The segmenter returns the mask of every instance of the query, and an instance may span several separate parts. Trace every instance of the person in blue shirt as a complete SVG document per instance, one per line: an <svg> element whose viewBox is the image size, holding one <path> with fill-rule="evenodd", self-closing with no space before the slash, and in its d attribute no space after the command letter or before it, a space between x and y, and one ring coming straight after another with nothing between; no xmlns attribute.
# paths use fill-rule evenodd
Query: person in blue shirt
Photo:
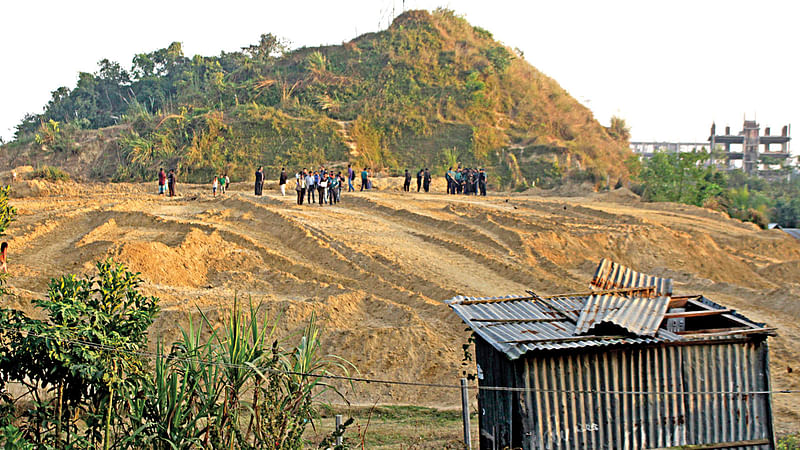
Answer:
<svg viewBox="0 0 800 450"><path fill-rule="evenodd" d="M362 191L365 189L369 189L368 182L368 169L365 167L361 173L361 186L360 190Z"/></svg>

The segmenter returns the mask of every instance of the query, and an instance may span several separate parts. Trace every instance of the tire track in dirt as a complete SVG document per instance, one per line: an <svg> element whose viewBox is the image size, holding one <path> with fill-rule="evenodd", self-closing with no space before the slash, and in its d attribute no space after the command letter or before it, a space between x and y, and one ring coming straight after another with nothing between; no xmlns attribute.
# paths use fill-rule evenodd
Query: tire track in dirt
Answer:
<svg viewBox="0 0 800 450"><path fill-rule="evenodd" d="M348 203L363 211L370 212L379 212L385 216L401 220L405 223L417 227L422 224L435 229L440 233L444 232L452 235L456 235L465 240L481 244L491 249L506 254L512 250L493 238L477 229L462 224L455 221L448 221L435 218L427 215L414 212L404 208L395 208L387 206L374 200L361 197L348 198Z"/></svg>
<svg viewBox="0 0 800 450"><path fill-rule="evenodd" d="M270 234L277 237L290 248L302 247L301 254L305 256L312 255L315 267L324 267L326 270L317 270L317 276L321 278L338 278L337 282L350 289L367 291L403 304L409 304L440 316L446 315L447 311L438 300L458 295L454 291L443 288L436 283L407 272L400 267L392 264L385 257L381 260L374 255L367 254L329 236L318 228L302 222L279 209L240 198L232 198L222 202L226 207L250 210L257 207L267 214L259 214L259 221ZM403 288L402 284L414 285L414 291Z"/></svg>
<svg viewBox="0 0 800 450"><path fill-rule="evenodd" d="M572 280L572 275L561 269L545 258L523 245L525 253L516 257L509 256L505 246L500 246L504 254L501 259L453 240L441 237L441 223L445 222L431 217L427 220L415 220L426 216L405 210L395 210L367 200L366 203L371 211L375 211L400 221L407 225L407 233L435 245L470 259L491 270L498 276L515 282L524 286L531 286L536 285L544 289L557 291L563 288L566 280ZM459 230L471 230L471 228L461 224L448 224ZM431 228L430 232L414 231L419 229L421 225Z"/></svg>

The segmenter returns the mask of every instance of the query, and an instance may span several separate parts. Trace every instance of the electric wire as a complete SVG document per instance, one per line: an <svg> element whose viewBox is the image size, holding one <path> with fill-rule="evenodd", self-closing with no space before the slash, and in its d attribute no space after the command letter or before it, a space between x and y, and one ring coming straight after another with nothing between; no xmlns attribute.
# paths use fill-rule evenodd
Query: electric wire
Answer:
<svg viewBox="0 0 800 450"><path fill-rule="evenodd" d="M193 357L132 350L68 338L59 338L43 335L29 331L0 326L0 330L22 333L61 344L66 344L86 347L102 351L122 353L149 359L161 358L172 361L192 363L200 365L255 371L268 372L285 375L329 379L362 383L422 387L460 390L465 388L469 390L553 394L636 395L748 395L799 394L800 390L784 389L741 391L651 391L599 390L585 389L581 390L565 389L550 389L471 385L464 387L460 385L411 381L379 379L322 373L309 373L248 365L229 363L222 361L211 361Z"/></svg>

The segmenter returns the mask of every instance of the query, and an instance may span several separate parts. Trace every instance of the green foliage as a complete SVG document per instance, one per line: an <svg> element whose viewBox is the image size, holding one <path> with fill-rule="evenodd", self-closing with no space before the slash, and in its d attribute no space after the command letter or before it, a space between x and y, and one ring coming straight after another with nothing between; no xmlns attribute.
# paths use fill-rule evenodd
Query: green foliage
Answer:
<svg viewBox="0 0 800 450"><path fill-rule="evenodd" d="M157 298L143 296L137 291L140 281L137 275L108 259L97 264L97 275L81 278L71 275L51 280L47 300L34 300L34 305L43 311L46 319L33 319L16 310L0 309L0 340L3 350L0 354L0 372L3 380L13 380L23 384L34 404L18 418L17 426L25 439L39 446L59 446L72 444L79 447L103 444L107 447L112 436L108 430L126 426L119 416L122 406L118 392L135 392L145 364L137 353L146 348L147 337L146 332L158 311ZM41 397L42 392L50 392L49 398Z"/></svg>
<svg viewBox="0 0 800 450"><path fill-rule="evenodd" d="M777 450L800 450L800 434L795 433L795 434L786 435L778 439L777 446Z"/></svg>
<svg viewBox="0 0 800 450"><path fill-rule="evenodd" d="M45 165L35 169L32 173L32 177L54 182L57 181L69 181L70 179L69 174L60 168L47 165Z"/></svg>
<svg viewBox="0 0 800 450"><path fill-rule="evenodd" d="M74 147L72 143L73 136L72 129L77 126L81 126L86 123L81 121L76 121L73 125L64 127L58 122L51 119L50 120L41 122L38 132L34 137L34 141L42 147L51 150L58 152L63 152L72 151Z"/></svg>
<svg viewBox="0 0 800 450"><path fill-rule="evenodd" d="M503 45L497 45L483 50L483 53L495 69L497 73L504 73L511 63L511 61L514 57Z"/></svg>
<svg viewBox="0 0 800 450"><path fill-rule="evenodd" d="M4 236L7 229L14 220L17 214L17 211L15 207L9 204L9 199L11 188L10 186L0 186L0 237Z"/></svg>
<svg viewBox="0 0 800 450"><path fill-rule="evenodd" d="M51 281L47 300L33 301L47 319L33 319L18 311L0 308L0 412L0 443L9 448L169 448L296 449L308 445L303 438L304 429L318 416L312 402L333 388L319 378L334 371L347 375L354 366L338 357L320 353L321 332L313 315L294 346L284 348L274 336L278 320L272 322L251 302L248 310L242 310L236 301L230 318L217 330L204 314L198 327L190 320L180 339L167 348L159 342L151 371L146 361L147 330L158 311L157 299L139 294L139 276L108 259L97 264L97 276L80 278L70 274ZM22 384L28 392L22 397L31 403L19 409L4 387L9 380Z"/></svg>
<svg viewBox="0 0 800 450"><path fill-rule="evenodd" d="M672 153L658 152L641 166L641 169L633 179L641 184L642 198L647 201L670 201L703 206L728 213L732 217L755 223L764 229L769 222L776 222L781 226L790 228L800 226L800 179L767 180L759 177L750 177L738 170L723 173L703 164L710 155L703 151L685 153ZM629 171L636 174L635 162L631 160Z"/></svg>
<svg viewBox="0 0 800 450"><path fill-rule="evenodd" d="M630 127L628 127L624 119L616 116L612 116L610 125L607 129L610 136L616 140L628 142L630 138Z"/></svg>
<svg viewBox="0 0 800 450"><path fill-rule="evenodd" d="M708 198L718 196L722 194L726 185L724 176L712 168L702 166L708 158L708 153L704 152L693 151L680 153L657 152L645 162L638 179L644 183L643 199L647 201L666 201L686 203L701 206Z"/></svg>

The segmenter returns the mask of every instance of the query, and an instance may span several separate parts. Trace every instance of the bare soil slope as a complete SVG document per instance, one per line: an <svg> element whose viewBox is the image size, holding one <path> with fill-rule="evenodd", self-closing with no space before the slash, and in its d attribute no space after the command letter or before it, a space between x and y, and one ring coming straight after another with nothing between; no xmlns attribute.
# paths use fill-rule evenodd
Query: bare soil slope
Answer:
<svg viewBox="0 0 800 450"><path fill-rule="evenodd" d="M800 242L779 231L764 231L701 208L669 204L642 204L629 192L566 198L522 195L491 195L487 198L443 195L443 185L436 181L433 194L400 193L398 180L376 180L380 191L346 194L340 206L296 206L293 196L282 197L269 185L263 198L254 198L249 185L237 185L225 196L212 198L206 187L179 185L180 197L169 199L155 196L152 185L51 185L25 191L28 196L11 200L21 214L9 230L11 285L16 296L4 298L5 304L30 310L30 298L45 296L48 280L63 273L92 271L95 260L111 255L143 274L146 290L162 299L163 312L152 330L151 341L176 337L179 325L200 308L214 320L224 319L236 296L265 302L268 314L283 312L280 327L283 335L295 330L315 311L324 321L326 349L355 363L365 377L457 384L466 337L464 325L441 301L457 295L486 296L522 293L528 288L544 294L584 291L599 258L608 257L642 271L675 278L677 293L700 293L778 328L779 336L771 340L772 382L776 388L800 389ZM361 384L348 396L357 403L406 403L437 406L456 406L458 391ZM800 395L775 395L777 431L798 431Z"/></svg>

